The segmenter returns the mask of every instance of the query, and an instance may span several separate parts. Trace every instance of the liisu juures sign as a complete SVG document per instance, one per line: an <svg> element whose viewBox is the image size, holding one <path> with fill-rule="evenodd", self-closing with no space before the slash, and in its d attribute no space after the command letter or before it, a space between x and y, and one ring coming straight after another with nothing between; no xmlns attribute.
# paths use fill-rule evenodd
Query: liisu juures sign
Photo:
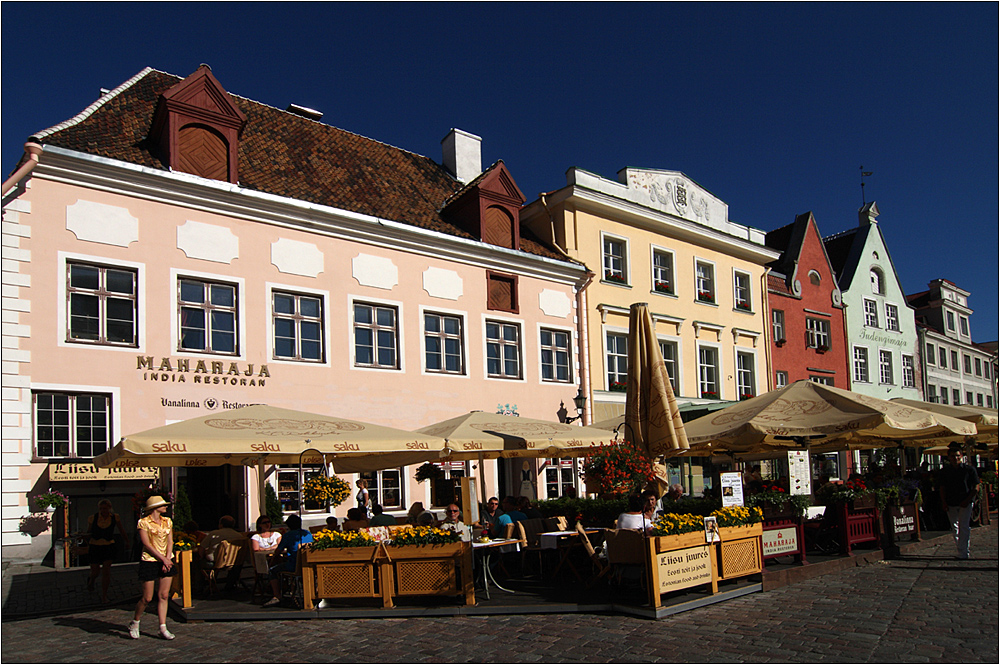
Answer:
<svg viewBox="0 0 1000 665"><path fill-rule="evenodd" d="M160 357L158 364L154 356L137 356L137 371L141 373L141 380L170 383L191 383L201 385L237 386L250 387L264 387L267 379L271 377L267 364L257 365L250 363L199 360L183 358Z"/></svg>

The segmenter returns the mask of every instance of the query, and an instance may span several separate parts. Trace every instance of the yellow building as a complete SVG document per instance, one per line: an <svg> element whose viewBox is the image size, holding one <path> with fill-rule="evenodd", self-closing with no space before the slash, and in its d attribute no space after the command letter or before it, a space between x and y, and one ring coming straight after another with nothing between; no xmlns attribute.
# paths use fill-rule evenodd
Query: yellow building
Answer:
<svg viewBox="0 0 1000 665"><path fill-rule="evenodd" d="M780 255L764 245L765 233L728 220L728 205L680 172L629 168L620 172L618 183L576 168L568 170L566 187L540 197L521 211L521 219L539 238L550 239L573 258L585 263L595 276L586 290L586 339L581 340L581 379L589 388L587 422L595 422L624 412L629 304L648 301L675 393L683 404L740 399L769 390L765 265Z"/></svg>

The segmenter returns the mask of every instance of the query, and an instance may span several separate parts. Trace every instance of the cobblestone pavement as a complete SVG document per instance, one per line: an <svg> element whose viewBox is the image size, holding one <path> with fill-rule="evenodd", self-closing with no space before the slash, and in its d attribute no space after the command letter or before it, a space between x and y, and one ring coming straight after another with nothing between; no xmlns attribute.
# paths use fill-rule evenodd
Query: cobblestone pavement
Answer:
<svg viewBox="0 0 1000 665"><path fill-rule="evenodd" d="M943 541L904 558L830 574L765 593L758 593L655 621L628 617L590 614L388 619L322 620L180 624L169 621L178 639L169 643L156 638L156 616L148 613L142 624L142 640L129 640L125 627L131 612L127 604L62 615L11 621L6 616L2 628L2 662L28 662L554 662L998 662L998 531L994 525L973 530L973 560L954 561L954 545Z"/></svg>

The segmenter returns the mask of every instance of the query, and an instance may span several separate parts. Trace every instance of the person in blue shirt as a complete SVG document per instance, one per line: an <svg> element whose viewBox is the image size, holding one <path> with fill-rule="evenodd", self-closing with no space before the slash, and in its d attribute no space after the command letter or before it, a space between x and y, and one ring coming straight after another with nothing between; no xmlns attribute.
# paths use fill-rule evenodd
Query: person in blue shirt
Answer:
<svg viewBox="0 0 1000 665"><path fill-rule="evenodd" d="M302 545L313 542L312 534L307 530L303 529L301 519L298 515L291 515L285 520L289 530L284 534L276 550L276 554L280 555L286 552L289 554L284 564L284 570L288 572L294 572L296 569L296 563L297 553Z"/></svg>

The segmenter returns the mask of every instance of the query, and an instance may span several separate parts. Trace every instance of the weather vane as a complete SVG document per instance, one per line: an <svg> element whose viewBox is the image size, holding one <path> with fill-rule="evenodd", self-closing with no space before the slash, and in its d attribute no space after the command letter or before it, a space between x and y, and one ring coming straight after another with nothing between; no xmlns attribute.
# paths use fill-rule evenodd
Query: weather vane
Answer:
<svg viewBox="0 0 1000 665"><path fill-rule="evenodd" d="M861 187L863 203L863 206L866 205L865 193L864 192L865 183L864 178L869 177L873 175L873 171L865 171L863 165L859 167L861 171Z"/></svg>

